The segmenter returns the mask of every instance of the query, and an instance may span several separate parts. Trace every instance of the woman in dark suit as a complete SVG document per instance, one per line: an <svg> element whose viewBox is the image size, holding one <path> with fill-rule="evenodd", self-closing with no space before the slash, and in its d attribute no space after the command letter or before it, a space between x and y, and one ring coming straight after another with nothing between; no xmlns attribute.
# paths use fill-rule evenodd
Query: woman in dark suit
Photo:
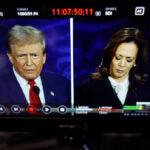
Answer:
<svg viewBox="0 0 150 150"><path fill-rule="evenodd" d="M102 106L111 106L114 108L122 108L123 105L136 105L137 102L146 101L150 100L150 89L146 80L148 78L148 74L145 73L148 58L147 49L147 42L144 36L140 30L135 28L123 28L115 33L110 40L106 46L103 51L102 57L102 61L99 67L96 72L92 74L90 79L84 82L77 86L76 91L75 98L75 102L76 106L82 105L83 106L97 107Z"/></svg>

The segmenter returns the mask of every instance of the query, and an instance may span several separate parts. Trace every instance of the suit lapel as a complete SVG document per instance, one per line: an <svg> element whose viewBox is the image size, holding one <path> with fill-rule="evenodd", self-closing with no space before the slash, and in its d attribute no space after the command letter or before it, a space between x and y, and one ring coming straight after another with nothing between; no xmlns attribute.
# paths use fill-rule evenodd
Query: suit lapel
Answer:
<svg viewBox="0 0 150 150"><path fill-rule="evenodd" d="M12 99L8 101L11 101L11 105L13 104L17 104L23 107L24 105L24 107L28 106L28 104L25 97L23 92L14 74L12 70L8 71L10 72L8 76L8 89L12 89L10 90L9 91L10 99ZM55 89L53 88L52 87L51 83L49 83L49 79L48 80L46 74L45 76L45 71L44 73L41 73L41 77L43 88L45 99L45 104L49 104L52 105L57 104L57 95ZM52 78L49 76L48 76L48 78Z"/></svg>
<svg viewBox="0 0 150 150"><path fill-rule="evenodd" d="M128 90L128 91L126 98L124 106L125 105L136 105L136 96L135 89L133 87L129 87Z"/></svg>
<svg viewBox="0 0 150 150"><path fill-rule="evenodd" d="M8 79L9 77L8 83L9 81L8 88L9 89L10 89L9 91L11 104L17 104L21 106L26 106L28 105L26 99L20 86L12 70L11 70L9 74L9 75Z"/></svg>
<svg viewBox="0 0 150 150"><path fill-rule="evenodd" d="M57 100L56 96L57 97L56 91L55 91L53 87L52 89L52 83L49 83L49 79L48 80L46 76L42 71L41 76L41 77L43 88L45 99L45 104L48 104L52 106L53 105L57 103L56 100ZM52 77L49 76L50 79Z"/></svg>
<svg viewBox="0 0 150 150"><path fill-rule="evenodd" d="M136 105L136 100L135 91L133 87L129 87L128 90L124 105ZM117 95L113 89L109 81L110 80L107 80L108 84L107 82L108 87L111 92L110 93L110 97L112 97L113 103L112 101L113 105L115 105L122 106L122 105ZM114 96L114 100L113 98Z"/></svg>
<svg viewBox="0 0 150 150"><path fill-rule="evenodd" d="M122 105L117 95L111 85L110 81L107 79L106 82L106 90L107 88L109 92L108 93L109 99L109 103L113 105L112 106L116 107L116 108L120 107L118 108L122 107Z"/></svg>

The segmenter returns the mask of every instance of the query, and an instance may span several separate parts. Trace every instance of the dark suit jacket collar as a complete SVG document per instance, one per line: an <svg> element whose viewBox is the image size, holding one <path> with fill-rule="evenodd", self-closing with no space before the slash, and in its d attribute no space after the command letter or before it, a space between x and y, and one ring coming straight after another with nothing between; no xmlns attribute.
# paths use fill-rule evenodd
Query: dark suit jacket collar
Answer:
<svg viewBox="0 0 150 150"><path fill-rule="evenodd" d="M41 77L43 88L45 99L45 104L50 103L48 104L52 103L50 104L55 104L56 103L55 98L56 100L55 91L55 90L50 82L49 82L51 78L50 73L48 76L46 71L42 71L40 77L41 75Z"/></svg>
<svg viewBox="0 0 150 150"><path fill-rule="evenodd" d="M12 89L9 92L11 100L11 103L14 104L25 105L27 106L28 104L23 92L16 78L12 69L10 69L8 75L9 84L8 87L9 85L8 89ZM44 96L45 94L45 100L47 96L50 97L54 98L49 94L49 89L52 89L49 87L49 83L48 85L46 78L44 74L44 72L42 72L41 77L42 82L43 86Z"/></svg>
<svg viewBox="0 0 150 150"><path fill-rule="evenodd" d="M134 87L133 86L131 87L129 86L126 98L124 105L136 105L136 92ZM110 91L110 97L114 97L114 99L112 98L114 105L118 105L122 107L122 105L118 97L113 89L109 80L107 79L105 80L106 84L106 87L103 87L109 90L107 91Z"/></svg>
<svg viewBox="0 0 150 150"><path fill-rule="evenodd" d="M27 106L28 104L23 92L14 74L12 69L10 69L8 75L9 85L9 89L12 89L8 92L10 93L11 101L12 104L18 104L22 106ZM47 101L51 102L52 104L55 103L55 97L57 97L53 94L55 94L55 91L52 86L48 81L50 80L46 78L51 78L51 76L47 76L46 72L44 71L42 71L40 76L42 81L44 95L45 97L45 104L47 104Z"/></svg>
<svg viewBox="0 0 150 150"><path fill-rule="evenodd" d="M27 105L28 105L26 99L22 90L14 74L12 69L10 69L8 75L8 83L9 81L8 87L9 85L8 89L10 89L9 92L10 96L10 100L12 104L18 104L22 106Z"/></svg>
<svg viewBox="0 0 150 150"><path fill-rule="evenodd" d="M117 95L111 85L110 81L107 79L106 80L106 90L107 88L109 92L108 93L114 107L115 106L122 107L122 105Z"/></svg>

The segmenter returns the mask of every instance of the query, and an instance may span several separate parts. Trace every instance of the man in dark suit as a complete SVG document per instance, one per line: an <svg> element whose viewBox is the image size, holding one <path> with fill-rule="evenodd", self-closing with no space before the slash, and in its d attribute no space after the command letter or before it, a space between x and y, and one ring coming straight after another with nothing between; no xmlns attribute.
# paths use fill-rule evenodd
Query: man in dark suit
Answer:
<svg viewBox="0 0 150 150"><path fill-rule="evenodd" d="M53 107L58 107L59 105L63 105L70 106L70 85L69 81L65 78L61 76L54 74L48 72L42 71L44 65L46 61L45 41L43 32L40 31L30 26L22 26L16 25L10 29L7 35L7 54L10 61L13 66L12 69L0 75L0 104L4 104L6 106L11 106L15 104L25 108L30 105L39 110L42 110L42 106L49 105Z"/></svg>

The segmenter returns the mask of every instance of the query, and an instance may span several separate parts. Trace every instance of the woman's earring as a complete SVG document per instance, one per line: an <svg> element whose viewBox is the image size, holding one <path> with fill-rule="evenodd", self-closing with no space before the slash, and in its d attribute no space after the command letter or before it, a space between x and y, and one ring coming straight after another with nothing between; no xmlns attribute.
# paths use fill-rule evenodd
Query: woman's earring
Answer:
<svg viewBox="0 0 150 150"><path fill-rule="evenodd" d="M134 64L134 67L136 67L136 64Z"/></svg>

